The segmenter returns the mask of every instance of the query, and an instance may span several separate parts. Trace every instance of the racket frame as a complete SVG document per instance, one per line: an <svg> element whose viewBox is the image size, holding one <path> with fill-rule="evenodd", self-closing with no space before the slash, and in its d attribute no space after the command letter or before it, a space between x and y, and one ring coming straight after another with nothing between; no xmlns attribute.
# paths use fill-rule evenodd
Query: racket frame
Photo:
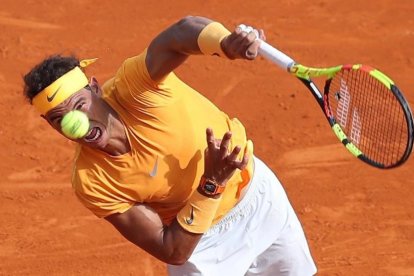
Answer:
<svg viewBox="0 0 414 276"><path fill-rule="evenodd" d="M317 68L309 67L296 63L292 58L262 40L258 51L260 55L264 57L298 78L311 92L321 108L333 131L342 144L355 156L366 163L378 168L385 169L393 168L401 165L407 160L411 153L413 146L414 120L409 106L402 93L390 78L378 70L361 64L351 65L341 65L329 68ZM333 77L342 70L364 70L386 86L397 98L404 113L406 121L408 133L408 137L405 152L397 162L388 166L370 159L361 152L349 139L335 119L330 108L328 95L330 83ZM310 78L318 77L325 76L326 80L323 94Z"/></svg>

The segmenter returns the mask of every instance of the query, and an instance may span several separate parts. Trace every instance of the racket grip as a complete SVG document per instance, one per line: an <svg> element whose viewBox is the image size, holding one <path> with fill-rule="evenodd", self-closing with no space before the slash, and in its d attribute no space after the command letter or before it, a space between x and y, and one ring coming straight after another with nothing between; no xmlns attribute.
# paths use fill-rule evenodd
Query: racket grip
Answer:
<svg viewBox="0 0 414 276"><path fill-rule="evenodd" d="M274 63L283 69L289 72L289 70L295 63L295 61L291 58L282 52L270 45L264 41L260 40L261 43L259 49L258 48L258 53L265 58Z"/></svg>

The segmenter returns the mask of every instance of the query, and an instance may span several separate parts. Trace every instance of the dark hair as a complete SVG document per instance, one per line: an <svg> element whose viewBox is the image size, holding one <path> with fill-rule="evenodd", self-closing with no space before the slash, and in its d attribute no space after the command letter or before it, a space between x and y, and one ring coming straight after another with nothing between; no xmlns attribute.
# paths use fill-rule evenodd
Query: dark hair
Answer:
<svg viewBox="0 0 414 276"><path fill-rule="evenodd" d="M31 103L34 97L40 92L60 77L77 66L79 66L79 60L74 56L68 56L54 55L45 59L37 65L28 73L23 77L25 85L24 90L24 94Z"/></svg>

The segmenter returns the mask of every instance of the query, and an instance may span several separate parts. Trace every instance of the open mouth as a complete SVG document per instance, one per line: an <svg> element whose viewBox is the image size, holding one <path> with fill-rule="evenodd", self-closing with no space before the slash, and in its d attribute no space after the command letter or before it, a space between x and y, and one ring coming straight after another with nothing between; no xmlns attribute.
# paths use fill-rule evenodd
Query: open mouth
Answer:
<svg viewBox="0 0 414 276"><path fill-rule="evenodd" d="M93 127L87 134L84 138L87 142L93 142L97 141L101 137L102 133L101 129L97 127Z"/></svg>

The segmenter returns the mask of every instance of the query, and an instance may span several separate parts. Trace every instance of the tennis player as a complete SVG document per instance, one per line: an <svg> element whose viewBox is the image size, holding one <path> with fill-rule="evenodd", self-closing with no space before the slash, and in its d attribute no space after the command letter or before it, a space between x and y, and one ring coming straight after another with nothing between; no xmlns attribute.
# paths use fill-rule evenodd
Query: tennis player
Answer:
<svg viewBox="0 0 414 276"><path fill-rule="evenodd" d="M229 59L255 60L260 42L257 37L264 39L263 31L244 26L236 28L231 34L222 24L206 18L189 16L182 19L158 35L141 54L125 60L114 76L101 86L95 77L87 78L83 69L95 60L79 60L74 57L54 56L45 59L24 76L26 96L51 126L63 135L60 123L64 115L73 110L80 110L88 116L90 123L89 131L83 138L71 139L78 143L72 181L74 192L83 205L97 216L110 222L126 239L167 264L169 275L313 275L316 271L301 225L278 179L262 161L253 155L252 142L247 139L244 127L237 119L231 119L208 100L177 77L173 71L191 55L213 55Z"/></svg>

